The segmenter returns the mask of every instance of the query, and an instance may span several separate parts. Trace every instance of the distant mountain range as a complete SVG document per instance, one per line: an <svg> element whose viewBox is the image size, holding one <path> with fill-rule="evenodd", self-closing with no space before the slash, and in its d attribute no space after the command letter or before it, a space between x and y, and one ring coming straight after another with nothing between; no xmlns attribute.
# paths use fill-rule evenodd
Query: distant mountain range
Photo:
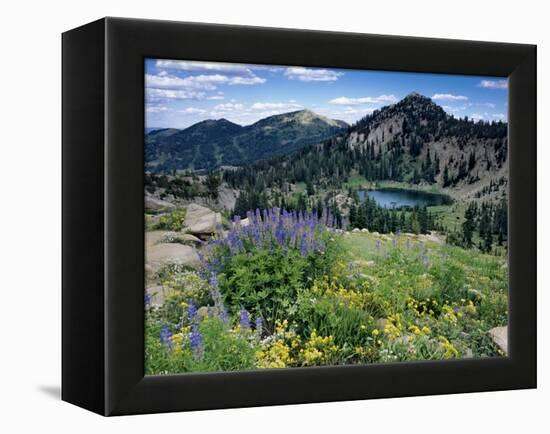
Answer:
<svg viewBox="0 0 550 434"><path fill-rule="evenodd" d="M250 189L259 184L268 189L278 188L281 182L340 186L352 176L358 176L371 181L390 180L415 184L430 184L462 191L460 195L473 194L496 195L505 193L508 173L507 156L508 145L507 138L508 125L504 122L476 122L470 119L458 119L448 114L429 98L416 93L412 93L394 105L384 107L366 116L343 132L320 143L304 147L292 153L258 162L227 174L232 188ZM487 185L484 191L479 190Z"/></svg>
<svg viewBox="0 0 550 434"><path fill-rule="evenodd" d="M330 119L308 110L302 110L263 118L250 126L241 126L224 119L203 121L182 130L176 129L158 129L145 133L145 160L146 170L154 172L163 172L186 169L211 169L223 166L238 166L260 160L291 153L308 145L319 143L328 138L346 131L350 125L342 121Z"/></svg>

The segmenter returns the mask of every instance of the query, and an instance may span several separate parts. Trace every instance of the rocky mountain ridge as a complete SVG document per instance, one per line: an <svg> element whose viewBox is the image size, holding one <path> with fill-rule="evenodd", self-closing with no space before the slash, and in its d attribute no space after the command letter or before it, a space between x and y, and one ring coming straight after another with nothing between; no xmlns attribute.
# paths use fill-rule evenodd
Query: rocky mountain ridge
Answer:
<svg viewBox="0 0 550 434"><path fill-rule="evenodd" d="M256 161L290 153L310 144L320 142L325 139L346 130L349 126L345 122L327 118L306 109L263 118L252 125L242 126L224 119L202 121L183 130L169 129L153 131L145 135L145 158L146 170L153 172L168 172L173 170L198 169L212 169L224 166L238 166Z"/></svg>

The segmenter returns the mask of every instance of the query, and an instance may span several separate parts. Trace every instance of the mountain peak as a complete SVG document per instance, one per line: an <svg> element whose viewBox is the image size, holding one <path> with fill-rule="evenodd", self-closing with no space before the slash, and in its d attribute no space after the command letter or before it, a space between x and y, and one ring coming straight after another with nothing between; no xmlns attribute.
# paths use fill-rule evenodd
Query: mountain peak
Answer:
<svg viewBox="0 0 550 434"><path fill-rule="evenodd" d="M186 169L211 169L222 166L235 166L290 153L312 144L319 143L326 139L346 131L349 126L345 122L331 119L317 114L309 110L300 110L292 112L274 115L260 120L250 125L241 126L223 118L204 120L166 137L162 136L149 135L146 145L146 165L152 171L164 171Z"/></svg>
<svg viewBox="0 0 550 434"><path fill-rule="evenodd" d="M280 115L284 120L297 122L302 125L311 123L316 122L323 123L331 127L338 128L347 128L348 124L343 121L329 118L325 116L319 114L309 109L304 109L296 111L287 113Z"/></svg>
<svg viewBox="0 0 550 434"><path fill-rule="evenodd" d="M412 110L416 112L416 115L421 117L428 113L437 114L437 116L441 118L445 118L446 114L444 110L437 104L433 102L431 98L420 94L416 92L412 92L392 107L398 110Z"/></svg>
<svg viewBox="0 0 550 434"><path fill-rule="evenodd" d="M225 118L221 118L219 119L207 119L203 121L197 123L196 125L200 124L205 125L238 125L230 121Z"/></svg>
<svg viewBox="0 0 550 434"><path fill-rule="evenodd" d="M420 94L415 91L413 91L404 98L401 102L409 101L416 101L426 103L432 103L432 101L430 98Z"/></svg>

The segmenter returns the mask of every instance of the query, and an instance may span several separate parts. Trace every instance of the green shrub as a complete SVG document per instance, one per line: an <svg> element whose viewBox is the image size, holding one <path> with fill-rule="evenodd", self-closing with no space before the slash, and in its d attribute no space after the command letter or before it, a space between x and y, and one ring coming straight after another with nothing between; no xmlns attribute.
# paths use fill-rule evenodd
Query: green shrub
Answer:
<svg viewBox="0 0 550 434"><path fill-rule="evenodd" d="M266 328L272 331L276 320L292 318L298 291L303 288L308 261L296 251L289 251L285 254L282 250L271 252L261 248L247 253L234 255L226 260L219 278L220 290L229 309L234 313L243 307L252 313L254 317L260 316L264 319Z"/></svg>
<svg viewBox="0 0 550 434"><path fill-rule="evenodd" d="M173 211L169 213L161 215L155 229L174 231L180 231L184 226L185 219L186 215L186 208L181 208Z"/></svg>

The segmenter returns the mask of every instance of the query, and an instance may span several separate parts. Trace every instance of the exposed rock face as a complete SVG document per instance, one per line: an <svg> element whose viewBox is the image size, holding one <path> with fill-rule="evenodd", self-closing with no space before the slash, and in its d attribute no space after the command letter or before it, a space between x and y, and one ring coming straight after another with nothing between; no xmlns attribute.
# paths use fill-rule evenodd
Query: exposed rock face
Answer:
<svg viewBox="0 0 550 434"><path fill-rule="evenodd" d="M157 244L163 239L165 235L169 233L170 232L159 230L155 231L151 231L145 232L145 245L147 249L148 249Z"/></svg>
<svg viewBox="0 0 550 434"><path fill-rule="evenodd" d="M209 313L209 310L207 306L201 306L197 311L197 315L199 319L202 319L208 317Z"/></svg>
<svg viewBox="0 0 550 434"><path fill-rule="evenodd" d="M191 234L196 235L210 235L216 233L218 227L222 222L221 214L213 211L200 205L194 204L187 205L187 212L185 220L186 231Z"/></svg>
<svg viewBox="0 0 550 434"><path fill-rule="evenodd" d="M489 331L489 335L505 354L508 354L508 335L507 326L503 326L501 327L496 327L490 330Z"/></svg>
<svg viewBox="0 0 550 434"><path fill-rule="evenodd" d="M197 269L200 265L200 260L198 254L194 248L189 246L176 243L162 243L150 246L146 250L146 263L156 272L164 265L170 263L176 263L189 266Z"/></svg>
<svg viewBox="0 0 550 434"><path fill-rule="evenodd" d="M165 299L172 294L176 293L176 291L168 287L161 285L151 286L146 288L146 294L150 296L150 301L151 305L155 306L159 306L163 304Z"/></svg>
<svg viewBox="0 0 550 434"><path fill-rule="evenodd" d="M158 230L156 231L150 231L145 233L145 242L146 248L150 248L156 244L165 243L176 243L199 246L202 242L199 238L191 234L182 232L177 232Z"/></svg>
<svg viewBox="0 0 550 434"><path fill-rule="evenodd" d="M188 244L192 244L199 245L203 242L199 238L189 233L177 233L177 237Z"/></svg>
<svg viewBox="0 0 550 434"><path fill-rule="evenodd" d="M152 196L146 195L145 198L145 209L151 211L171 211L176 209L175 205L169 202L156 198Z"/></svg>

